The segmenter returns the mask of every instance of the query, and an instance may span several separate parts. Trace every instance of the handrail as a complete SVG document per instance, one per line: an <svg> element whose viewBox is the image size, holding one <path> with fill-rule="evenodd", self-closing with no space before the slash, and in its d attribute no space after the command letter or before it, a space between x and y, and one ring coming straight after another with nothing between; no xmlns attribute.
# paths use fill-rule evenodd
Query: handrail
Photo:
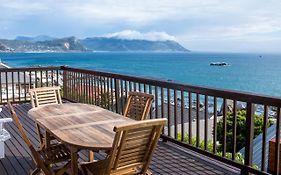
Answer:
<svg viewBox="0 0 281 175"><path fill-rule="evenodd" d="M167 88L171 88L179 90L186 90L190 92L204 95L213 96L230 99L238 101L249 102L266 105L273 106L281 106L281 98L272 96L256 94L254 93L237 91L233 90L229 90L218 88L211 88L203 86L196 85L183 84L183 83L164 81L165 80L160 80L149 78L134 76L125 75L121 74L105 72L90 70L61 66L62 71L63 70L70 71L81 73L92 74L100 76L105 76L120 79L124 79L128 81L136 81L140 83L143 83L157 86L161 86Z"/></svg>
<svg viewBox="0 0 281 175"><path fill-rule="evenodd" d="M49 66L47 67L24 67L14 68L10 68L0 69L0 72L20 72L27 71L25 72L32 71L38 71L45 70L43 71L50 70L60 70L61 68L61 66Z"/></svg>

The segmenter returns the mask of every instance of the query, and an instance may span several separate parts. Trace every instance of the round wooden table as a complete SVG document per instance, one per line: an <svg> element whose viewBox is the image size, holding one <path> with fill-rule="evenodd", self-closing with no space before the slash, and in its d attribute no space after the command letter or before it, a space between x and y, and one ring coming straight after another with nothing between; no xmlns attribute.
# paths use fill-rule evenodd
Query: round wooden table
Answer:
<svg viewBox="0 0 281 175"><path fill-rule="evenodd" d="M73 174L78 174L78 164L77 160L78 158L77 154L80 149L87 149L96 151L101 150L107 150L111 149L115 134L113 131L114 126L122 124L132 123L136 121L105 109L92 105L77 103L65 103L63 104L57 104L47 105L35 108L29 110L28 115L37 123L44 128L56 138L62 142L70 146L71 150L72 158L72 170Z"/></svg>

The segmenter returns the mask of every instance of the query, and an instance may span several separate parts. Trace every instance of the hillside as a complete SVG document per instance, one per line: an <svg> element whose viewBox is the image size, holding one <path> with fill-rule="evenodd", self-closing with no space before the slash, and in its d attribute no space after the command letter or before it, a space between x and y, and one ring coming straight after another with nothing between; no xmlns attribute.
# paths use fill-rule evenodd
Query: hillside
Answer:
<svg viewBox="0 0 281 175"><path fill-rule="evenodd" d="M43 41L36 41L36 42L28 40L12 40L0 39L0 45L2 45L10 49L15 52L58 52L77 51L86 51L86 50L75 37L68 37L66 38L58 39ZM4 49L4 48L1 50L0 46L0 51L6 51Z"/></svg>
<svg viewBox="0 0 281 175"><path fill-rule="evenodd" d="M132 39L123 39L112 37L97 37L82 39L78 39L74 37L70 37L64 38L59 39L43 35L35 37L30 37L20 36L13 40L0 39L0 52L80 52L103 51L140 51L163 52L185 52L190 50L185 48L178 43L174 41L169 40L163 41L156 41Z"/></svg>
<svg viewBox="0 0 281 175"><path fill-rule="evenodd" d="M96 37L92 38L87 38L83 40L80 41L83 46L90 50L103 51L188 51L188 50L176 42L174 41L158 41L138 40L130 40L114 38Z"/></svg>

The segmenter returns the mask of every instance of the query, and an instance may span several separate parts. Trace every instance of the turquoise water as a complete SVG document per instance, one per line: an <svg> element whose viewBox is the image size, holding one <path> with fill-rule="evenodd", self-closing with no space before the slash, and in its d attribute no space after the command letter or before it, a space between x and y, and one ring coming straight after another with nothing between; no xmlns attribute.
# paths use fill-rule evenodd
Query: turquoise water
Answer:
<svg viewBox="0 0 281 175"><path fill-rule="evenodd" d="M196 85L244 91L268 95L272 95L281 97L281 54L257 54L244 54L222 53L135 53L107 52L101 53L0 53L0 57L2 61L13 67L21 67L39 65L67 65L72 67L76 67L99 70L107 71L125 74L157 78L155 79L169 80ZM209 66L210 62L217 62L219 61L228 62L230 66L221 67L213 66Z"/></svg>

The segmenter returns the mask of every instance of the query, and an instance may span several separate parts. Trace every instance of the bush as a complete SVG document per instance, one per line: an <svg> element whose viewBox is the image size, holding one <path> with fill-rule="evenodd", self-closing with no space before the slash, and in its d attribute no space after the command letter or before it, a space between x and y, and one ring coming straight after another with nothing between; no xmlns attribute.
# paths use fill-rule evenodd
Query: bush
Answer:
<svg viewBox="0 0 281 175"><path fill-rule="evenodd" d="M237 119L236 138L236 152L243 148L245 146L246 138L246 134L248 131L246 127L246 110L242 110L237 112ZM226 149L227 153L232 151L233 141L232 143L233 135L233 113L228 112L227 115L226 126L227 124L226 135ZM260 134L262 133L263 125L263 121L264 117L262 116L255 115L254 118L254 138ZM223 141L223 118L221 118L218 123L217 126L217 139L221 144ZM270 126L273 124L273 120L268 120L268 124L266 125Z"/></svg>
<svg viewBox="0 0 281 175"><path fill-rule="evenodd" d="M212 152L213 150L213 145L211 141L207 141L207 151L208 151ZM204 140L200 140L199 143L199 147L200 149L204 149L206 147L204 147L205 145ZM185 134L184 135L183 142L185 143L189 143L189 137L187 133ZM191 140L191 145L196 146L196 137L192 137ZM177 136L177 140L181 140L181 133L178 133Z"/></svg>
<svg viewBox="0 0 281 175"><path fill-rule="evenodd" d="M235 161L239 163L244 164L244 158L242 154L240 153L236 153L235 156ZM210 152L213 152L213 143L210 141L208 141L207 144L207 148L206 150ZM183 138L183 142L185 143L189 143L189 137L187 133L185 133ZM199 147L197 148L204 149L204 144L205 146L204 140L200 140L199 145ZM195 147L196 147L196 139L197 138L193 137L191 139L191 145ZM222 157L222 153L223 152L219 151L220 150L220 146L218 144L217 149L216 155L217 155ZM227 151L225 157L229 159L232 159L232 153L228 152ZM181 135L182 137L181 133L178 133L177 136L177 140L181 140ZM256 166L254 165L254 167L258 167Z"/></svg>

